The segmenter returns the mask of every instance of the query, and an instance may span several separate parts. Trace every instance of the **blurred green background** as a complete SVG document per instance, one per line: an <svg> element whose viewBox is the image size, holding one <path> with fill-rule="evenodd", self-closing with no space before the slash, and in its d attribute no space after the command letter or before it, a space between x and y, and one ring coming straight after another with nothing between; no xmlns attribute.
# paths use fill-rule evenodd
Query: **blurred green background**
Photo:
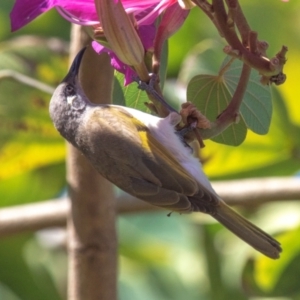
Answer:
<svg viewBox="0 0 300 300"><path fill-rule="evenodd" d="M119 299L128 300L209 299L213 300L232 299L300 299L300 204L296 201L266 204L250 212L241 211L257 224L276 236L282 243L284 251L280 260L273 261L258 254L219 225L203 215L182 216L174 214L168 219L165 212L121 215L118 219L120 254ZM64 76L68 65L67 43L69 39L70 26L54 9L17 32L11 34L9 16L13 1L1 1L0 6L0 207L41 201L60 196L65 190L65 143L53 128L48 115L49 94L1 77L3 70L11 69L36 79L55 87ZM288 60L285 70L287 82L278 88L273 88L273 116L270 130L267 135L261 136L248 132L246 140L240 147L230 147L208 141L202 153L205 171L212 180L273 176L296 176L300 169L300 88L300 68L298 60L300 56L300 1L283 2L278 0L241 0L241 4L252 29L259 31L259 39L268 41L270 58L284 45L289 47ZM67 261L64 232L58 229L52 229L0 239L0 300L55 300L66 298ZM176 94L172 94L172 98L181 97L182 90L194 69L199 73L215 72L225 56L222 51L224 43L209 20L199 9L194 8L181 30L169 41L168 81L165 86L167 95L174 86L174 78L178 78L176 84Z"/></svg>

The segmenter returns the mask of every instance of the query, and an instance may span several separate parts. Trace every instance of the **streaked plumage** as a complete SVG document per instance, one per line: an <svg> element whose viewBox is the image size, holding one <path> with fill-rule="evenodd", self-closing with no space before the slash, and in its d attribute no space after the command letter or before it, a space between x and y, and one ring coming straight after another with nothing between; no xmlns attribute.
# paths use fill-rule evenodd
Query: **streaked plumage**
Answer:
<svg viewBox="0 0 300 300"><path fill-rule="evenodd" d="M191 153L189 148L185 146L175 132L175 127L181 119L180 115L172 112L167 118L159 118L133 109L111 105L93 105L84 94L77 80L77 73L83 51L77 57L63 83L58 86L51 100L50 107L50 115L58 131L87 157L100 174L128 193L157 206L182 213L198 211L209 214L242 239L259 251L272 258L278 258L281 251L280 244L270 236L257 227L246 220L226 205L214 191L202 170L201 164Z"/></svg>

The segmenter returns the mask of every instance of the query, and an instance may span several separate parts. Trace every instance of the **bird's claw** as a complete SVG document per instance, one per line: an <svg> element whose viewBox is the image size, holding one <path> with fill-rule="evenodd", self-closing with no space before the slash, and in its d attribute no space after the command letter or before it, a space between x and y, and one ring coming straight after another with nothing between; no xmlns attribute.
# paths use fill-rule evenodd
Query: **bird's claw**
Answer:
<svg viewBox="0 0 300 300"><path fill-rule="evenodd" d="M140 89L147 92L147 93L152 95L160 104L167 108L169 112L174 112L178 113L177 111L166 102L162 95L159 94L156 90L154 86L158 79L158 75L153 73L149 73L150 79L148 83L147 82L143 82L139 77L135 76L133 78L134 81L138 83L138 89Z"/></svg>

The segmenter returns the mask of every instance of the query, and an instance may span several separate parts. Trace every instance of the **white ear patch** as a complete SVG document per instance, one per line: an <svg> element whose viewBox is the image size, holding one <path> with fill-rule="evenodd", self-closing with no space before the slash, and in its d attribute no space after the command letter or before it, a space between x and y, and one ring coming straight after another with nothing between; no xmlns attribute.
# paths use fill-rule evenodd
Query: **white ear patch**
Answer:
<svg viewBox="0 0 300 300"><path fill-rule="evenodd" d="M67 102L71 107L73 105L73 101L78 97L75 95L71 96L68 96L67 98Z"/></svg>

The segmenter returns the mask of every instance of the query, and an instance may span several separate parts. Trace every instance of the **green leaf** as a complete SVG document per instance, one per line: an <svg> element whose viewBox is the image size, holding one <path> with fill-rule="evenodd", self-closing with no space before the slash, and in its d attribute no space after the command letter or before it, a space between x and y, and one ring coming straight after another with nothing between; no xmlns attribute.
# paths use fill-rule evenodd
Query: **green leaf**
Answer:
<svg viewBox="0 0 300 300"><path fill-rule="evenodd" d="M0 171L0 176L1 180L13 177L38 168L61 162L65 159L65 146L63 140L55 129L49 117L48 108L48 100L49 96L25 86L23 86L15 82L6 81L5 84L0 84L0 95L4 95L0 99L0 143L1 147L0 158L0 163L2 167Z"/></svg>
<svg viewBox="0 0 300 300"><path fill-rule="evenodd" d="M196 107L210 120L215 120L220 113L226 108L231 99L231 95L228 90L225 84L218 76L208 75L198 75L193 78L188 85L187 90L187 101L189 101L196 105ZM242 143L245 138L247 133L247 129L245 124L242 118L239 123L230 125L225 131L216 137L211 140L220 143L236 146Z"/></svg>
<svg viewBox="0 0 300 300"><path fill-rule="evenodd" d="M258 134L265 134L268 132L270 125L272 113L272 104L271 91L269 86L263 86L260 82L260 76L256 70L252 70L246 91L240 109L240 113L246 124L249 129ZM240 77L243 63L239 60L234 60L233 62L224 74L223 77L224 82L232 96L235 91ZM231 58L227 56L222 65L221 70L228 63Z"/></svg>
<svg viewBox="0 0 300 300"><path fill-rule="evenodd" d="M300 162L297 157L300 152L299 128L292 122L284 99L276 87L273 91L273 105L274 107L272 121L268 135L258 135L249 130L246 141L242 145L237 148L233 148L211 142L206 140L206 147L202 149L202 156L208 160L205 166L205 170L211 179L219 180L226 179L268 176L288 176L299 171L300 166Z"/></svg>
<svg viewBox="0 0 300 300"><path fill-rule="evenodd" d="M166 41L163 46L162 50L160 66L159 73L159 75L161 87L163 89L167 74L168 60L168 51L169 47L168 46L168 42Z"/></svg>
<svg viewBox="0 0 300 300"><path fill-rule="evenodd" d="M134 82L124 87L124 82L125 78L124 75L116 71L115 72L115 81L113 93L113 104L122 105L140 110L145 112L149 111L145 105L144 103L149 101L147 94L143 91L139 89L138 88L137 83Z"/></svg>
<svg viewBox="0 0 300 300"><path fill-rule="evenodd" d="M30 172L28 171L12 177L1 179L0 184L1 203L0 204L1 207L20 204L35 202L56 197L63 189L66 185L65 172L65 167L64 163L60 163L38 168ZM18 168L17 163L15 168Z"/></svg>
<svg viewBox="0 0 300 300"><path fill-rule="evenodd" d="M146 112L150 112L145 103L150 102L146 92L139 89L137 83L133 82L125 87L124 84L125 78L124 74L115 71L115 77L113 93L113 104L126 106L129 107ZM166 42L163 48L163 52L161 57L159 77L161 81L161 87L163 87L166 75L167 64L168 58L168 45Z"/></svg>
<svg viewBox="0 0 300 300"><path fill-rule="evenodd" d="M126 103L122 86L123 86L123 82L122 84L119 82L124 80L124 76L122 79L121 74L122 73L118 73L116 70L115 72L113 89L113 93L112 97L113 101L113 104L122 106L126 106Z"/></svg>
<svg viewBox="0 0 300 300"><path fill-rule="evenodd" d="M198 75L192 78L187 87L187 101L194 103L197 107L206 117L212 121L216 119L219 114L227 107L237 87L242 69L242 62L238 60L234 60L231 64L230 61L232 58L228 56L223 62L218 76L209 75ZM241 119L238 124L233 124L222 133L216 137L211 139L216 142L236 146L242 143L246 137L247 132L247 128L258 134L266 134L270 126L272 111L272 103L270 87L261 85L259 75L256 71L251 71L249 82L240 109ZM226 70L223 74L224 67Z"/></svg>
<svg viewBox="0 0 300 300"><path fill-rule="evenodd" d="M2 197L1 206L45 199L57 195L65 184L63 163L65 159L65 143L54 127L49 117L48 107L49 101L49 95L17 82L3 78L0 82L0 165L0 193ZM58 82L63 75L66 64L65 57L60 53L56 54L42 43L32 43L33 38L25 38L26 44L17 43L18 39L0 43L0 65L4 68L9 68L44 81ZM18 189L14 189L17 184Z"/></svg>

